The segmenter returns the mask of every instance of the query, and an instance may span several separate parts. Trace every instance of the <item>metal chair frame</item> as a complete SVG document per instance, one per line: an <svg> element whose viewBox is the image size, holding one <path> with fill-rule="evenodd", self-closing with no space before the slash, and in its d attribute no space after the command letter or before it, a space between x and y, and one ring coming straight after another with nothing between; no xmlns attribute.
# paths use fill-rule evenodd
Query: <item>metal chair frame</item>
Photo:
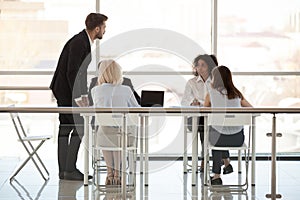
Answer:
<svg viewBox="0 0 300 200"><path fill-rule="evenodd" d="M29 136L26 132L24 128L18 113L10 113L11 118L18 136L18 140L23 146L28 154L28 156L25 160L10 178L11 182L15 177L23 168L27 163L30 160L32 160L37 169L45 181L49 179L49 173L37 152L47 139L48 140L52 138L52 136L51 135L47 135ZM37 146L33 147L35 146L31 143L35 141L39 142ZM41 171L44 170L44 172Z"/></svg>
<svg viewBox="0 0 300 200"><path fill-rule="evenodd" d="M205 184L209 186L212 191L239 192L246 191L248 188L248 170L249 166L250 148L251 141L252 123L252 114L220 114L215 114L208 114L207 119L207 123L205 136L205 144L207 144L207 152L205 156L205 161L206 163L204 171L205 175ZM245 152L244 153L245 167L245 182L240 184L232 185L212 185L208 179L209 175L209 150L238 150L238 173L241 173L241 151ZM243 145L239 147L218 147L211 145L208 141L208 136L209 132L208 127L212 125L221 126L248 126L249 133L248 134L248 145L245 140Z"/></svg>
<svg viewBox="0 0 300 200"><path fill-rule="evenodd" d="M124 130L122 121L124 116L122 114L104 113L101 114L96 114L95 127L97 127L93 131L93 160L94 176L93 181L98 190L102 192L111 192L116 193L121 192L121 187L113 185L111 186L107 186L100 183L101 179L100 175L102 172L106 172L106 165L103 163L105 162L103 157L101 154L101 150L116 151L122 151L122 147L106 147L97 145L97 140L98 132L101 126L111 126L120 128L120 134ZM127 174L128 178L126 187L127 187L126 191L131 192L135 190L136 182L136 163L137 141L138 141L136 138L134 146L127 146L127 157L128 163L126 169L128 170ZM138 114L127 114L130 120L127 120L127 125L125 128L127 129L128 126L134 126L138 127ZM136 132L136 136L138 135Z"/></svg>

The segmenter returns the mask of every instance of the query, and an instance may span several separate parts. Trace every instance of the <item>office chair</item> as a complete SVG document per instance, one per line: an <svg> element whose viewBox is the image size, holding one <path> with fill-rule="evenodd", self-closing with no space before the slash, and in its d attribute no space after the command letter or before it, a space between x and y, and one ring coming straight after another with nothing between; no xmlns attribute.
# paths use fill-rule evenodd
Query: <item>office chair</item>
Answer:
<svg viewBox="0 0 300 200"><path fill-rule="evenodd" d="M37 152L47 139L48 140L52 138L52 136L50 135L40 135L30 136L26 133L18 113L10 113L11 118L18 136L18 140L23 146L28 154L28 156L25 160L16 171L10 178L11 182L14 178L22 169L27 163L30 159L31 159L39 172L45 181L49 179L49 173L47 169L41 159L37 153ZM34 147L35 146L31 143L36 141L40 143L38 145ZM44 174L41 169L41 168L44 169Z"/></svg>
<svg viewBox="0 0 300 200"><path fill-rule="evenodd" d="M98 126L98 131L94 133L93 138L93 150L95 158L93 158L94 176L94 183L100 191L109 192L120 190L120 186L116 185L111 185L107 186L100 183L100 173L106 171L106 165L103 165L104 160L101 154L101 150L114 151L122 151L121 142L121 135L125 130L123 124L124 114L102 113L96 115L95 125ZM126 114L126 122L127 126L125 127L127 130L127 149L128 167L126 168L128 177L120 177L123 178L127 178L127 191L133 191L135 188L136 154L137 146L137 142L136 138L137 136L138 114ZM104 131L108 128L113 128L118 131L112 131L110 132ZM121 165L126 164L125 162Z"/></svg>
<svg viewBox="0 0 300 200"><path fill-rule="evenodd" d="M207 146L207 152L204 159L206 164L204 173L204 183L206 184L208 183L209 188L213 191L228 191L235 192L246 191L248 187L248 171L250 152L250 147L252 128L252 114L235 114L218 113L214 114L208 114L207 119L207 123L205 136L205 143ZM209 176L209 150L238 150L238 173L241 173L241 151L245 152L244 153L245 161L245 182L232 185L211 185L210 181L207 180ZM245 140L243 145L239 147L217 147L212 145L208 140L208 126L244 126L244 131L247 125L249 131L248 136L248 140Z"/></svg>

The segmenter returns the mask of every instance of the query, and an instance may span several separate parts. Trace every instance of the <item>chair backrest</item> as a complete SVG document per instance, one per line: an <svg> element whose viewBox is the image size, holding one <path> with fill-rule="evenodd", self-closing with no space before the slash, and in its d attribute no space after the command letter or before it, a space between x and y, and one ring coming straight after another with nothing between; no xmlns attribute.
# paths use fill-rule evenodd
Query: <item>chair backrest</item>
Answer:
<svg viewBox="0 0 300 200"><path fill-rule="evenodd" d="M98 146L102 148L108 148L112 150L116 148L120 148L121 144L121 135L120 133L125 130L127 130L127 141L128 146L126 147L136 147L137 145L137 140L135 139L137 136L138 128L137 130L138 122L138 114L126 114L126 126L124 130L123 126L124 114L114 113L97 113L95 117L96 118L95 123L95 125L99 126L99 128L97 132L98 133L94 135L95 146L97 147Z"/></svg>
<svg viewBox="0 0 300 200"><path fill-rule="evenodd" d="M95 117L96 117L95 124L101 126L109 126L120 127L120 129L123 125L123 120L124 115L119 113L113 114L115 113L100 113L102 114L97 113ZM138 114L126 114L126 125L129 126L138 126Z"/></svg>
<svg viewBox="0 0 300 200"><path fill-rule="evenodd" d="M252 114L248 114L240 113L236 114L226 113L214 113L212 114L208 114L208 118L207 123L208 125L217 126L240 126L249 125L249 127L252 123Z"/></svg>
<svg viewBox="0 0 300 200"><path fill-rule="evenodd" d="M248 134L248 139L244 141L243 145L239 147L233 146L235 147L228 147L230 146L223 147L215 146L209 142L210 149L220 150L229 149L237 149L239 150L244 149L248 149L248 154L250 150L251 137L252 127L252 114L246 113L230 114L232 113L212 113L214 114L209 114L207 120L207 125L209 126L213 126L238 127L243 127L247 126Z"/></svg>
<svg viewBox="0 0 300 200"><path fill-rule="evenodd" d="M24 128L20 118L18 114L19 113L10 113L11 118L13 123L18 136L19 140L22 140L23 137L27 137L27 135Z"/></svg>

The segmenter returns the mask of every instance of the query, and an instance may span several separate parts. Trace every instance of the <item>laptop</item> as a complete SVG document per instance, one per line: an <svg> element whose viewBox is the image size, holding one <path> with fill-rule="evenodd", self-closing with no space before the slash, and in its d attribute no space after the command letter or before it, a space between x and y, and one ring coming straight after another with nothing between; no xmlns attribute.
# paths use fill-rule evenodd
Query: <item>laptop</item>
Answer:
<svg viewBox="0 0 300 200"><path fill-rule="evenodd" d="M142 90L141 95L141 107L163 107L164 101L164 91L158 91Z"/></svg>

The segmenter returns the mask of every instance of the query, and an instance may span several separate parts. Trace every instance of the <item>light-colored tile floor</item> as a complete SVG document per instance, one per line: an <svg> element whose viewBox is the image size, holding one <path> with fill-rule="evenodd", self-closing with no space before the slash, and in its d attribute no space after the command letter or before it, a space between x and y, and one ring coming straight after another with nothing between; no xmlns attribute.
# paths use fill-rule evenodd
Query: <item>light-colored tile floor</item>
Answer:
<svg viewBox="0 0 300 200"><path fill-rule="evenodd" d="M270 161L257 161L256 187L249 187L247 192L242 194L230 193L220 193L212 192L201 184L202 178L201 174L198 175L198 184L195 188L191 186L191 173L184 175L182 172L182 161L175 161L171 162L163 161L151 161L149 167L151 170L149 176L149 186L145 188L143 178L139 175L136 176L137 184L135 192L129 194L130 199L169 200L177 200L199 199L204 200L208 199L221 200L232 200L236 199L240 200L249 199L257 200L266 199L265 195L271 191L270 184ZM83 182L59 180L57 174L57 161L52 159L44 161L50 172L50 179L45 183L32 163L29 163L20 173L14 181L10 182L9 178L21 161L15 158L0 158L0 200L30 199L53 200L51 199L65 200L78 199L76 200L104 199L111 200L122 199L119 194L113 193L103 194L98 192L92 183L87 187L83 186ZM277 161L277 191L282 195L282 199L295 200L299 199L300 193L300 175L299 171L300 165L300 161ZM230 174L223 177L223 182L228 183L236 180L238 175ZM233 161L234 170L237 168L237 162Z"/></svg>

